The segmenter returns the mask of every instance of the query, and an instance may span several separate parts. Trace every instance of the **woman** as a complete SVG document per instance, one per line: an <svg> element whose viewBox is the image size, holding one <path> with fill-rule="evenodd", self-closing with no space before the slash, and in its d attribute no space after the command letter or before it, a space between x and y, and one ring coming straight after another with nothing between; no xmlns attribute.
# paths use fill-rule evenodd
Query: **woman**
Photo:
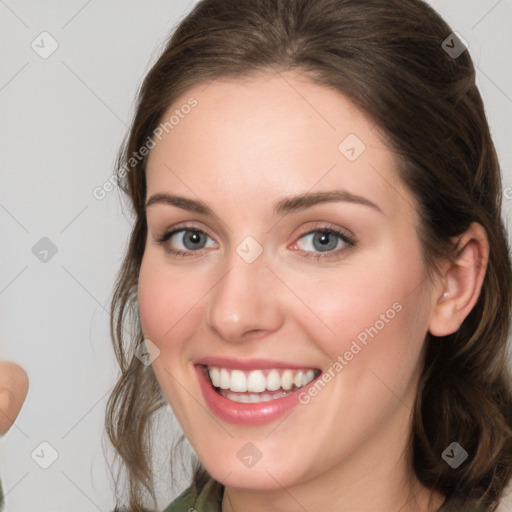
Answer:
<svg viewBox="0 0 512 512"><path fill-rule="evenodd" d="M204 0L182 21L143 83L133 124L118 163L119 184L129 198L136 218L112 303L112 335L122 374L108 404L106 428L129 476L129 510L145 510L145 493L154 500L150 429L153 414L168 402L200 461L191 486L166 511L197 510L257 512L262 510L409 511L494 511L512 474L512 392L505 350L509 324L511 269L505 229L502 222L500 170L466 45L429 6L418 0ZM130 334L125 322L132 321L135 330Z"/></svg>

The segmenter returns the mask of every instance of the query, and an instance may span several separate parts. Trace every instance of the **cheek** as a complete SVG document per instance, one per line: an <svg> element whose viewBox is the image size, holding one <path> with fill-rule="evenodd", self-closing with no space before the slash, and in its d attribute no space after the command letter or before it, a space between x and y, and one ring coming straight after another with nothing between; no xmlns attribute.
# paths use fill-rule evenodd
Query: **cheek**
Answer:
<svg viewBox="0 0 512 512"><path fill-rule="evenodd" d="M422 282L424 271L420 255L412 254L410 259L405 260L393 251L382 254L378 260L366 261L362 259L350 267L313 280L303 274L288 278L288 282L294 282L296 295L305 298L304 303L308 309L302 307L303 315L294 315L301 323L301 329L308 333L311 340L315 340L322 345L323 352L333 360L351 348L353 342L357 340L361 347L367 346L372 339L387 339L388 346L402 343L414 330L423 329L424 319L419 319L421 309L425 310L425 304L420 295L422 287L417 285ZM405 336L398 336L401 331Z"/></svg>
<svg viewBox="0 0 512 512"><path fill-rule="evenodd" d="M201 280L192 278L189 274L178 271L171 272L153 255L144 256L140 269L138 285L138 295L139 311L142 329L145 337L155 342L162 351L162 341L171 339L176 340L182 339L187 336L187 326L191 325L191 320L195 315L194 307L202 296L200 285Z"/></svg>
<svg viewBox="0 0 512 512"><path fill-rule="evenodd" d="M190 379L183 358L183 347L192 334L197 321L198 309L193 307L204 293L197 288L200 280L192 279L185 271L171 271L169 266L162 262L160 256L151 251L145 253L140 269L138 285L138 299L140 320L144 338L149 339L157 346L161 353L161 357L156 358L152 366L156 377L168 402L182 425L190 432L191 427L187 419L197 413L193 408L196 401L190 401L190 395L183 392L178 382L186 382ZM189 392L197 392L190 387ZM188 412L192 407L192 413Z"/></svg>
<svg viewBox="0 0 512 512"><path fill-rule="evenodd" d="M165 331L167 323L167 330L171 324L171 319L166 312L164 305L170 297L170 287L166 286L154 265L148 262L148 258L144 255L140 270L138 284L138 302L140 319L144 337L156 342L160 339L161 333Z"/></svg>

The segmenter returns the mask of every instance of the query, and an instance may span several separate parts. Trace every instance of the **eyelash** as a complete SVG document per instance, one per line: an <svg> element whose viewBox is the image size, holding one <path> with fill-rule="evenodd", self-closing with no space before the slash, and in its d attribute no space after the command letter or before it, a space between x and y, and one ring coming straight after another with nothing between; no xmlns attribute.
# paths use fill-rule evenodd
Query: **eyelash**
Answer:
<svg viewBox="0 0 512 512"><path fill-rule="evenodd" d="M344 242L348 246L343 248L323 253L299 250L298 251L304 253L305 257L311 259L318 260L326 258L330 258L356 246L356 243L355 239L329 225L324 225L324 226L313 229L301 234L297 240L301 239L308 235L318 232L325 234L331 234L336 236ZM156 242L161 245L164 245L174 234L182 232L194 232L203 234L211 238L206 232L194 226L189 225L185 225L164 233L160 237L156 238ZM185 251L173 249L166 246L166 250L176 257L193 257L192 253L198 253L202 250L194 251Z"/></svg>

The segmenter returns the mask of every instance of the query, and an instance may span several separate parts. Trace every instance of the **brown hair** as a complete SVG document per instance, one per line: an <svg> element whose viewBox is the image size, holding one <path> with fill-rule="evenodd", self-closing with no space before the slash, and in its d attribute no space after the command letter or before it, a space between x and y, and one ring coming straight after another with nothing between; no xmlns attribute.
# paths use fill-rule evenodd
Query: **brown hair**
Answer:
<svg viewBox="0 0 512 512"><path fill-rule="evenodd" d="M433 9L420 0L202 0L179 25L142 84L132 127L117 160L118 184L130 200L135 219L128 249L118 277L111 305L111 333L122 374L107 404L106 427L109 437L128 473L130 511L144 510L144 493L154 498L150 433L152 416L165 402L151 367L142 365L133 353L143 339L137 311L137 281L147 234L145 211L146 188L145 167L147 159L132 159L157 127L167 109L192 86L219 78L249 76L261 70L294 70L347 96L379 125L400 162L399 174L417 200L422 223L419 230L426 266L433 276L440 258L452 258L457 247L452 241L476 221L486 229L491 250L480 298L457 332L442 339L427 334L424 367L417 394L410 442L414 472L422 484L445 495L447 503L462 508L479 503L494 511L512 472L512 388L506 350L510 318L512 273L506 234L501 215L501 172L479 92L475 84L475 70L468 51L455 58L442 48L442 43L453 31ZM441 454L455 440L470 454L467 460L455 470L442 459ZM194 473L194 485L200 491L208 476L201 466ZM124 328L131 323L134 334L126 336Z"/></svg>

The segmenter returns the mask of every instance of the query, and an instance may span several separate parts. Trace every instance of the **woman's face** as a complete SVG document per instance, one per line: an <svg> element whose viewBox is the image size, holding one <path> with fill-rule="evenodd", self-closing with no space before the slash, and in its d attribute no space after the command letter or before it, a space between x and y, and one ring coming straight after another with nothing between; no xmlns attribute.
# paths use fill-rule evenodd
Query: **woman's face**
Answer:
<svg viewBox="0 0 512 512"><path fill-rule="evenodd" d="M189 441L211 475L226 485L248 489L279 489L337 471L356 481L364 471L382 471L398 464L408 443L411 414L434 295L426 277L417 230L419 220L413 198L398 179L395 157L382 141L375 124L340 93L310 82L303 76L289 72L281 74L264 74L241 80L219 80L190 89L169 109L163 121L175 116L166 129L159 131L149 157L147 172L147 240L139 278L139 307L144 336L157 350L153 370Z"/></svg>

